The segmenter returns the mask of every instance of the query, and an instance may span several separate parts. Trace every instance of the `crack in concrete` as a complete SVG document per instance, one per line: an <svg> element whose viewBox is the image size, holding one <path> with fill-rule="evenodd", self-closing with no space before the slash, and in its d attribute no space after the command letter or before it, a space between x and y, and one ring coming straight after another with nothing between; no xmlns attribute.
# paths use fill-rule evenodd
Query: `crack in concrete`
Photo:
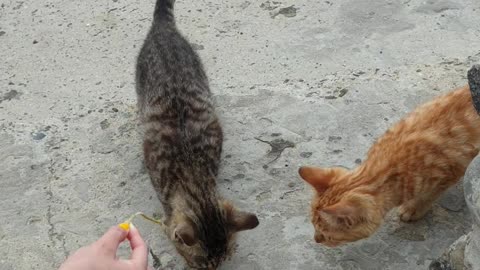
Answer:
<svg viewBox="0 0 480 270"><path fill-rule="evenodd" d="M266 164L270 164L274 162L279 159L285 149L290 148L294 148L295 144L292 142L280 138L272 141L269 141L263 140L257 137L254 138L259 141L267 144L270 145L271 149L267 155L268 156L272 156L275 158Z"/></svg>
<svg viewBox="0 0 480 270"><path fill-rule="evenodd" d="M161 265L162 267L161 262L158 256L154 254L152 249L150 248L149 247L149 251L152 257L153 261L153 268L156 269L160 269Z"/></svg>
<svg viewBox="0 0 480 270"><path fill-rule="evenodd" d="M295 188L297 189L290 190L283 193L280 197L280 199L284 199L286 196L287 195L291 193L295 193L294 192L303 190L303 188Z"/></svg>
<svg viewBox="0 0 480 270"><path fill-rule="evenodd" d="M66 240L64 235L57 232L56 226L52 223L52 216L53 218L52 209L52 202L54 197L52 190L52 181L55 177L55 171L54 167L55 163L53 159L50 159L50 165L48 166L48 170L50 174L49 178L48 187L46 192L48 197L47 202L48 200L47 215L47 222L50 227L48 231L48 237L53 246L57 248L57 242L54 237L61 241L61 248L66 259L69 255L69 253L66 248ZM55 263L54 264L55 267Z"/></svg>

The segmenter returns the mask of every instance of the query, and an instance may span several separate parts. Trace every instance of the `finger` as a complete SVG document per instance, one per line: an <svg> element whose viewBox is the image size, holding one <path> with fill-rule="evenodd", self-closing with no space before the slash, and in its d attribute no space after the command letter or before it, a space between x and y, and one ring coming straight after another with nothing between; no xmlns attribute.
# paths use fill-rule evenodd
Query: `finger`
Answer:
<svg viewBox="0 0 480 270"><path fill-rule="evenodd" d="M123 260L117 260L113 265L112 269L119 270L145 270L140 268L139 268L134 265L131 261Z"/></svg>
<svg viewBox="0 0 480 270"><path fill-rule="evenodd" d="M137 264L136 264L131 260L119 260L115 262L112 269L119 270L157 270L150 266L140 266Z"/></svg>
<svg viewBox="0 0 480 270"><path fill-rule="evenodd" d="M148 249L144 241L136 227L132 225L129 232L127 237L130 243L130 245L132 249L131 259L140 269L144 269L147 267L148 261Z"/></svg>
<svg viewBox="0 0 480 270"><path fill-rule="evenodd" d="M120 244L121 243L125 240L128 234L128 232L123 229L119 228L118 226L114 226L109 229L95 244L103 253L108 255L109 256L115 257L116 255L117 250Z"/></svg>

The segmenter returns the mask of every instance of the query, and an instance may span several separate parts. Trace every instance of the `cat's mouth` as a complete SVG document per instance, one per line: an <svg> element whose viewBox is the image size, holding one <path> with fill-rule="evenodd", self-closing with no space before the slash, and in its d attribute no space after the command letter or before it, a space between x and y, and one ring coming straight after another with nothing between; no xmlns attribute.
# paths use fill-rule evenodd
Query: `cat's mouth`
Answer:
<svg viewBox="0 0 480 270"><path fill-rule="evenodd" d="M340 246L344 244L344 242L326 242L322 243L322 244L328 247L332 248Z"/></svg>
<svg viewBox="0 0 480 270"><path fill-rule="evenodd" d="M191 265L187 263L188 265L191 269L200 270L215 270L218 268L215 266L205 266Z"/></svg>
<svg viewBox="0 0 480 270"><path fill-rule="evenodd" d="M316 243L318 243L332 248L337 247L344 244L346 242L344 241L337 241L331 240L327 241L323 235L316 233L314 237Z"/></svg>

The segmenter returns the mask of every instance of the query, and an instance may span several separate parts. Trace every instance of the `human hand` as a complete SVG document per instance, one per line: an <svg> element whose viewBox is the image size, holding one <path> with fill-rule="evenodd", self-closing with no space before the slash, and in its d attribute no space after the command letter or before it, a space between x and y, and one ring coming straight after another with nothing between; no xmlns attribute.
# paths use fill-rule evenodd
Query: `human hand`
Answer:
<svg viewBox="0 0 480 270"><path fill-rule="evenodd" d="M59 270L147 270L148 258L147 260L148 253L147 246L136 228L132 224L129 230L127 231L117 226L110 228L99 240L88 246L81 248L68 258L61 266ZM116 257L117 250L119 246L125 239L129 240L132 251L131 256L129 260L123 260Z"/></svg>

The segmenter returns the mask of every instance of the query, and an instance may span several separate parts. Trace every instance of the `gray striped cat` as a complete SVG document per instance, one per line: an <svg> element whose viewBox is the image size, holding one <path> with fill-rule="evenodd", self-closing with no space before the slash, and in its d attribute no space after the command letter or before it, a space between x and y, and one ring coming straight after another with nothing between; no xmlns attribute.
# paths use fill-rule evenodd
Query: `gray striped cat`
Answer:
<svg viewBox="0 0 480 270"><path fill-rule="evenodd" d="M256 215L237 210L217 193L216 178L218 173L223 141L222 128L215 113L207 78L200 59L186 39L177 31L173 13L174 0L157 0L154 15L153 23L138 57L136 71L136 87L140 117L145 130L143 147L145 163L153 185L164 208L167 233L178 251L186 260L190 267L201 269L214 269L232 253L235 233L255 228L259 223Z"/></svg>

